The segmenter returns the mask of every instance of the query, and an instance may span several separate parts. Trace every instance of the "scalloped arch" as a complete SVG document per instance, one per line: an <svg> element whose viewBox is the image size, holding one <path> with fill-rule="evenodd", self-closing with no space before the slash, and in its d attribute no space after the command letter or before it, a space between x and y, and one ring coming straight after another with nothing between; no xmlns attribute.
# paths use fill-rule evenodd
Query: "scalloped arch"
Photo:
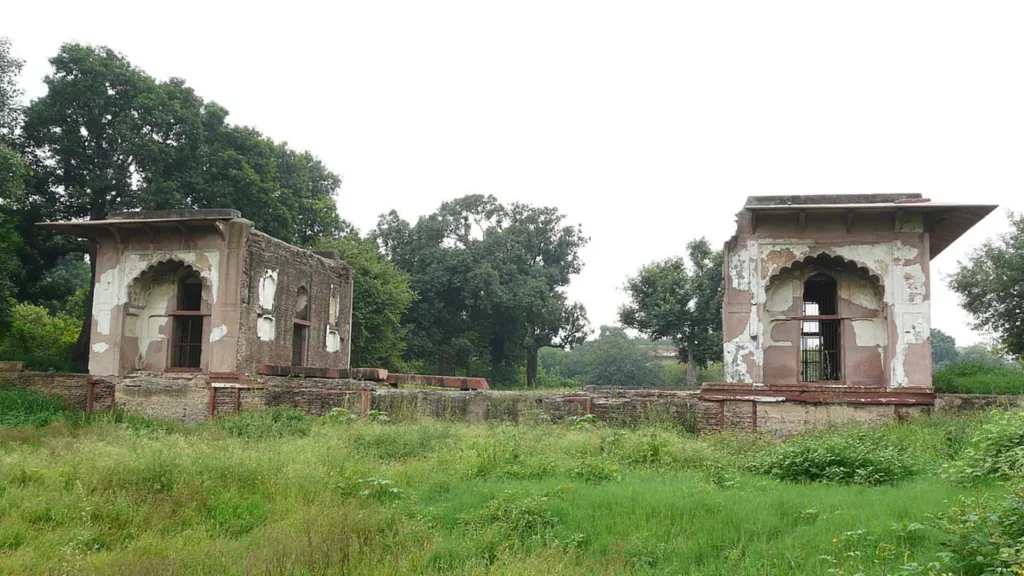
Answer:
<svg viewBox="0 0 1024 576"><path fill-rule="evenodd" d="M853 259L849 259L837 254L832 254L826 251L799 259L780 269L768 279L766 289L771 287L781 278L794 272L809 266L827 264L825 265L843 270L855 271L879 287L884 288L883 277L872 270L867 264Z"/></svg>
<svg viewBox="0 0 1024 576"><path fill-rule="evenodd" d="M137 302L141 299L135 293L136 285L139 280L147 277L157 268L172 263L180 265L181 268L188 270L195 274L200 280L204 288L208 288L210 284L209 280L203 276L201 271L189 263L181 259L172 257L155 261L149 264L144 268L127 283L126 287L128 302Z"/></svg>

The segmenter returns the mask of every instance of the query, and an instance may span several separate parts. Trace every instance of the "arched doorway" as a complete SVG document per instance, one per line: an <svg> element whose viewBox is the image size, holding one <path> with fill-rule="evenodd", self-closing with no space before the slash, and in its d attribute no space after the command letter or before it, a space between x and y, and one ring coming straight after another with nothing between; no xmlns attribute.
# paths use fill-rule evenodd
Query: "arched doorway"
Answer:
<svg viewBox="0 0 1024 576"><path fill-rule="evenodd" d="M802 315L800 319L800 380L804 382L838 381L842 380L841 367L841 322L838 312L838 285L834 276L823 272L818 272L805 280L803 287Z"/></svg>

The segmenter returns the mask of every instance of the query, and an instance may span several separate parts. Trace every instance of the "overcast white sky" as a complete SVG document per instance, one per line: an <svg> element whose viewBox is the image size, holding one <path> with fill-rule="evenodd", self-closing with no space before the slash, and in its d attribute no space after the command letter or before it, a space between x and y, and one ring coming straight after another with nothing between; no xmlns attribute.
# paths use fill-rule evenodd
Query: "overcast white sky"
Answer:
<svg viewBox="0 0 1024 576"><path fill-rule="evenodd" d="M280 2L37 0L4 6L0 32L27 63L22 81L31 97L40 96L48 62L63 41L109 45L158 78L181 76L202 96L229 108L232 122L250 125L297 148L310 150L345 179L338 200L339 213L365 231L392 207L410 221L436 208L444 200L471 193L492 193L500 199L558 206L592 238L583 255L586 265L570 292L586 305L594 326L615 321L625 278L647 262L683 252L688 239L704 235L718 246L734 232L734 217L748 195L783 194L920 192L934 200L1000 204L1000 208L933 262L933 324L966 344L979 340L944 281L970 247L1007 228L1006 210L1024 211L1024 2L747 2L448 1Z"/></svg>

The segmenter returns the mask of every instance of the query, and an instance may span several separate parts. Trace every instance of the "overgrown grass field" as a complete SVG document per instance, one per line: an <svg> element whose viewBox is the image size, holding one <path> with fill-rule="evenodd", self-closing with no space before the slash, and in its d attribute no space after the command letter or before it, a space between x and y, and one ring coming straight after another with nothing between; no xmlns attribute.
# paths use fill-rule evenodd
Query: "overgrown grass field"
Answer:
<svg viewBox="0 0 1024 576"><path fill-rule="evenodd" d="M1014 545L1012 508L1022 500L1011 490L1024 458L1024 416L1018 413L978 417L941 416L879 428L817 433L780 443L753 436L715 435L698 437L657 421L627 430L586 419L561 425L542 422L484 425L422 420L378 413L366 421L341 412L316 420L290 410L245 414L187 427L114 413L86 419L23 392L0 390L0 406L8 415L0 429L0 574L914 574L980 574L993 567L1024 567Z"/></svg>

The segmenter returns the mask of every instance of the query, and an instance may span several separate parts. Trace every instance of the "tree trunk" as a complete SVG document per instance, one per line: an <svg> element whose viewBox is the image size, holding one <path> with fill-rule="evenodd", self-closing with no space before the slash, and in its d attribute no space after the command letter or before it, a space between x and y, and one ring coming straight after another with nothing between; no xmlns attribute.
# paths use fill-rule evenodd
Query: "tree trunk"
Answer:
<svg viewBox="0 0 1024 576"><path fill-rule="evenodd" d="M440 358L438 361L438 369L439 375L449 375L450 372L448 358Z"/></svg>
<svg viewBox="0 0 1024 576"><path fill-rule="evenodd" d="M93 302L95 294L97 244L90 239L88 252L91 272L89 288L87 296L84 303L84 310L82 327L75 345L72 351L72 357L71 359L73 363L87 367L89 362L89 355L91 335Z"/></svg>
<svg viewBox="0 0 1024 576"><path fill-rule="evenodd" d="M687 343L687 382L688 386L696 387L698 383L696 362L695 355L695 343L691 341Z"/></svg>
<svg viewBox="0 0 1024 576"><path fill-rule="evenodd" d="M527 362L526 379L527 387L534 387L537 385L538 373L538 354L539 350L537 346L531 345L528 350Z"/></svg>

